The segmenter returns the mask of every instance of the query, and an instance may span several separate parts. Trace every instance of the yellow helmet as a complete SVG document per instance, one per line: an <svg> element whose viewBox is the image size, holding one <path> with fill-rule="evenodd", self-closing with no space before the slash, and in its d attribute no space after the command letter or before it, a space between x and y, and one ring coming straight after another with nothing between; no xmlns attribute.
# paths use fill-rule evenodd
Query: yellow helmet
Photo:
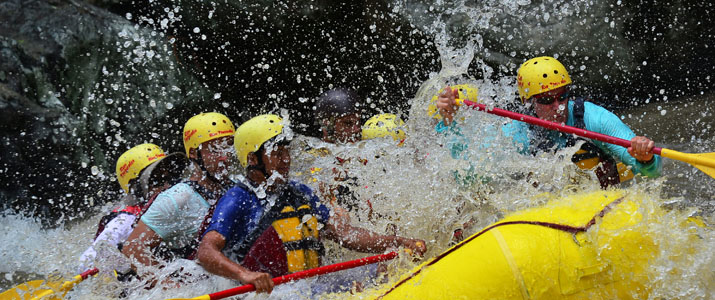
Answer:
<svg viewBox="0 0 715 300"><path fill-rule="evenodd" d="M469 100L474 102L478 102L478 88L471 84L462 84L458 85L451 86L452 89L458 89L458 93L459 95L458 99ZM436 119L442 119L442 117L439 113L439 110L436 105L436 102L438 98L438 95L445 91L443 87L434 95L429 104L427 111L428 115Z"/></svg>
<svg viewBox="0 0 715 300"><path fill-rule="evenodd" d="M366 121L362 128L362 139L364 140L388 136L392 136L395 141L403 141L406 137L406 132L400 127L404 127L404 122L394 114L386 113L382 114L376 115Z"/></svg>
<svg viewBox="0 0 715 300"><path fill-rule="evenodd" d="M572 83L571 79L565 67L559 61L552 57L548 57L544 56L530 59L523 63L518 70L517 75L518 90L522 103L534 95L550 91Z"/></svg>
<svg viewBox="0 0 715 300"><path fill-rule="evenodd" d="M244 169L248 164L248 154L256 151L267 141L283 132L283 119L277 115L267 114L257 116L243 123L236 131L234 138L234 145L239 161Z"/></svg>
<svg viewBox="0 0 715 300"><path fill-rule="evenodd" d="M235 128L232 122L224 115L219 113L212 112L210 113L202 113L191 118L185 123L183 133L183 140L186 154L188 158L191 149L197 148L202 143L222 137L233 135L235 131Z"/></svg>
<svg viewBox="0 0 715 300"><path fill-rule="evenodd" d="M129 189L128 185L129 181L138 177L144 168L163 159L166 155L160 147L154 144L147 143L145 144L138 145L126 151L118 158L116 166L116 174L120 185L125 192L129 193Z"/></svg>

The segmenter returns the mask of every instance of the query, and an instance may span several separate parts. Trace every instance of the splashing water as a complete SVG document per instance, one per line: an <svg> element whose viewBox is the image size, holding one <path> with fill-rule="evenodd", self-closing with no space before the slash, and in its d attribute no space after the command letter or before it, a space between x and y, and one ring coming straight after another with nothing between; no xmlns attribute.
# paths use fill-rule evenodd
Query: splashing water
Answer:
<svg viewBox="0 0 715 300"><path fill-rule="evenodd" d="M563 149L554 155L520 156L509 139L496 130L505 119L462 108L455 117L462 126L462 135L435 133L433 119L425 113L434 94L445 85L468 83L479 86L479 100L491 107L515 104L515 79L508 76L491 79L494 72L475 53L487 52L482 35L474 32L491 26L498 12L517 18L520 7L533 4L527 1L488 1L478 4L461 1L456 7L434 6L417 1L397 1L393 10L407 12L420 11L429 13L408 15L412 23L432 31L441 57L442 69L424 82L412 100L407 124L408 137L402 147L390 138L368 140L346 145L337 145L292 133L288 111L281 110L286 130L277 140L291 140L292 167L290 177L310 185L317 192L347 183L355 196L353 207L348 213L351 224L377 232L424 239L428 245L427 259L450 247L455 229L465 229L465 235L474 233L512 212L541 205L553 198L599 190L594 173L581 171L568 159L577 149ZM715 278L713 274L715 235L709 226L715 222L712 179L685 164L666 160L662 178L654 180L636 178L621 188L641 198L643 219L634 229L654 237L659 251L647 269L652 299L706 299L715 293ZM43 229L39 221L5 212L0 217L0 224L5 230L0 235L0 251L4 264L0 265L0 282L3 288L50 274L75 275L76 260L89 243L100 215L53 229ZM704 152L715 148L715 139L712 134L713 98L683 107L679 104L665 104L663 109L645 106L623 110L624 121L640 132L647 132L667 146L687 149L691 152ZM140 281L124 286L109 282L105 277L93 278L73 289L69 295L72 299L110 299L123 289L130 289L130 299L162 299L174 297L191 297L233 287L238 283L215 276L176 287L166 284L164 289L142 290ZM312 298L315 286L335 284L338 279L328 276L284 285L275 290L270 298ZM564 15L572 15L586 7L585 1L566 5L558 12L546 12L527 18L556 25L550 30L559 31L558 20ZM327 251L323 265L366 256L342 248L332 243L326 243ZM157 272L164 278L179 269L196 277L206 273L194 262L179 260ZM402 258L389 264L389 279L393 281L416 263ZM449 150L454 141L460 139L471 146L460 153L461 159L454 159ZM153 58L144 46L134 51L137 61ZM650 115L685 126L655 126ZM477 80L467 73L474 63L484 76ZM245 180L235 169L227 169L236 181ZM678 136L671 136L668 127L684 129ZM468 19L465 27L449 26ZM260 187L254 192L265 197L265 189ZM436 14L448 16L447 20L432 17ZM92 165L92 174L99 175L100 171ZM466 179L476 172L478 178ZM610 245L599 245L602 251ZM661 117L661 110L669 113Z"/></svg>

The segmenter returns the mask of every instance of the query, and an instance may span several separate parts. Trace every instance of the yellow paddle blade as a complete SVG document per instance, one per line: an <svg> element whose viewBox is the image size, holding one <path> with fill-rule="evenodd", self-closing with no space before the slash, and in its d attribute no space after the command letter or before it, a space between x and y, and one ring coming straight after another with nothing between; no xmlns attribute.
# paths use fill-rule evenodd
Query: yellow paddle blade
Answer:
<svg viewBox="0 0 715 300"><path fill-rule="evenodd" d="M30 281L19 285L0 294L0 300L62 300L69 290L82 280L81 276L77 275L72 280L63 282L39 280Z"/></svg>
<svg viewBox="0 0 715 300"><path fill-rule="evenodd" d="M42 298L56 292L53 289L59 290L62 284L58 282L47 282L44 280L34 280L19 285L0 294L0 300L27 300L44 299Z"/></svg>
<svg viewBox="0 0 715 300"><path fill-rule="evenodd" d="M715 152L707 153L684 153L664 148L661 148L661 156L689 163L690 164L699 169L711 177L715 178Z"/></svg>

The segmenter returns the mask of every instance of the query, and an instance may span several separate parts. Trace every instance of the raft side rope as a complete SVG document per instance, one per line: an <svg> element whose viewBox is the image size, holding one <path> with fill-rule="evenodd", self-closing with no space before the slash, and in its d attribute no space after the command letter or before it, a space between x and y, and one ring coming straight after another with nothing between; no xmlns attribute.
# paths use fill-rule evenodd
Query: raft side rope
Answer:
<svg viewBox="0 0 715 300"><path fill-rule="evenodd" d="M625 197L624 195L608 204L587 223L583 226L573 226L548 222L532 221L511 221L499 223L490 226L459 244L442 253L407 277L400 281L376 299L381 299L388 294L403 284L419 274L425 268L431 266L450 254L478 237L491 230L498 227L508 225L532 225L541 226L574 234L587 231L591 226L595 225L597 218L601 218L614 207L622 202Z"/></svg>

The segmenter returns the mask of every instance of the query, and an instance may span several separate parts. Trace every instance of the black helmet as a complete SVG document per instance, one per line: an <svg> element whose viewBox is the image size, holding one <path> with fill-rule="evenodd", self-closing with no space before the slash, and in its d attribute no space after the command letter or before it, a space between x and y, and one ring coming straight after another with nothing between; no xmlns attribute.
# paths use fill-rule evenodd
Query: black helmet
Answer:
<svg viewBox="0 0 715 300"><path fill-rule="evenodd" d="M336 88L327 91L320 95L316 104L316 113L319 120L336 117L341 117L349 114L358 113L359 115L359 110L358 106L361 101L360 96L353 90L346 88Z"/></svg>

